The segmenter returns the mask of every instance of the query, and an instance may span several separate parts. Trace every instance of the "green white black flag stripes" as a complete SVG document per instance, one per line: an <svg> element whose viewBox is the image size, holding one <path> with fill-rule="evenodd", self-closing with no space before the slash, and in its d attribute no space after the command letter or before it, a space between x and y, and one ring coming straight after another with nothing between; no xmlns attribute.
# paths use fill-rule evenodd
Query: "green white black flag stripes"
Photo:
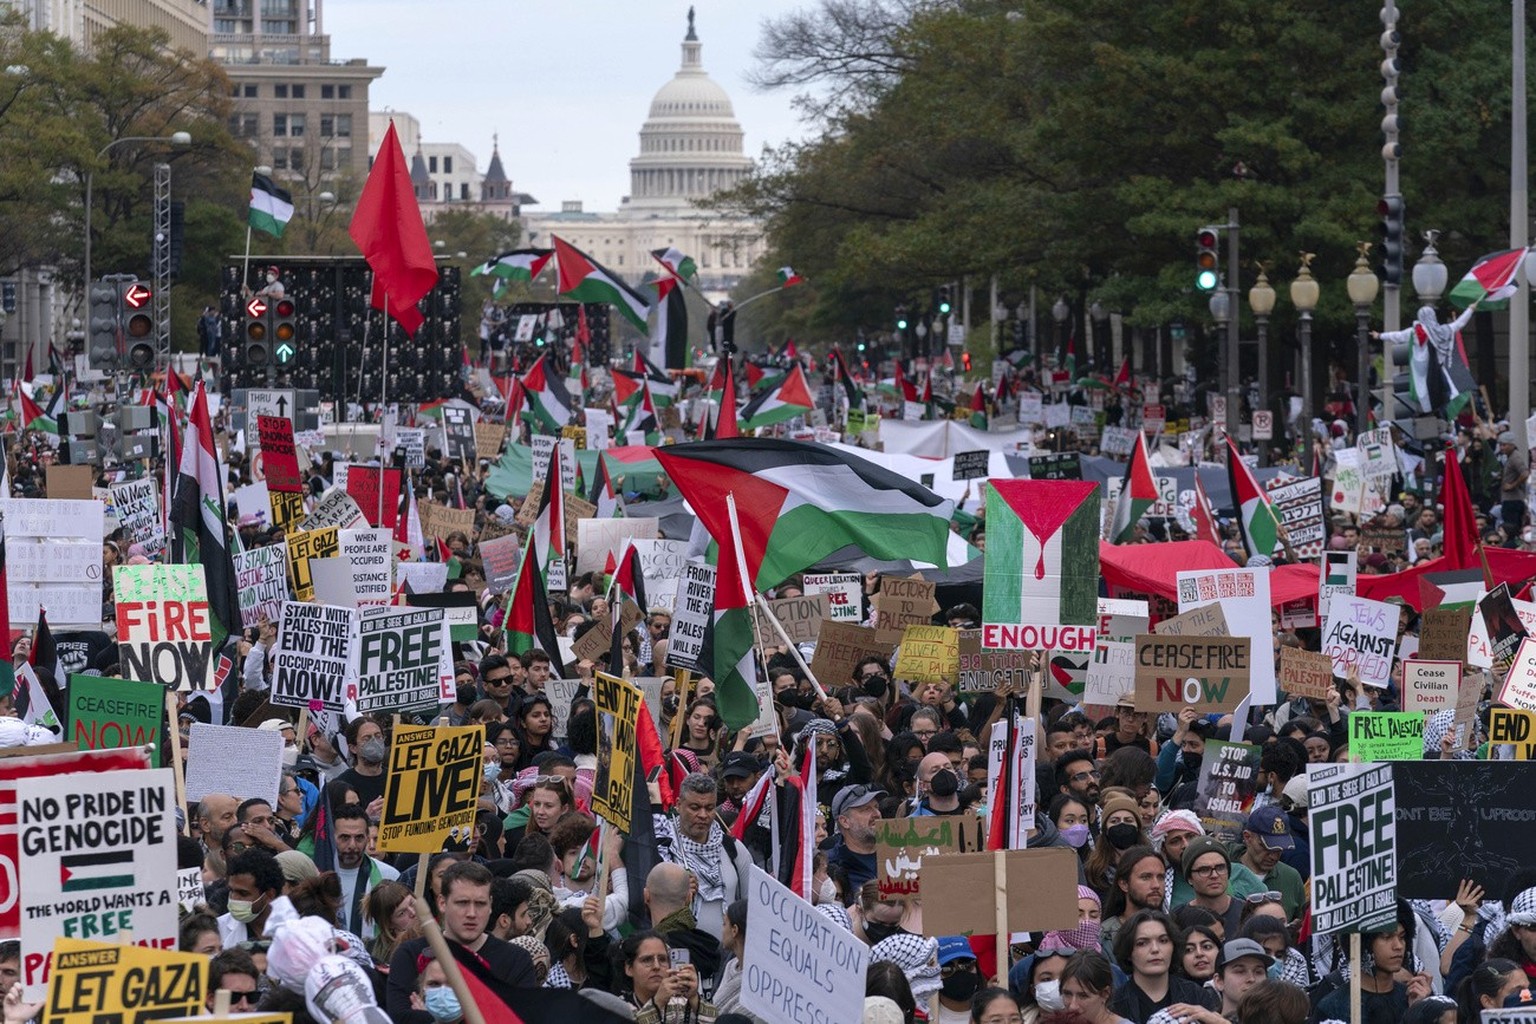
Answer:
<svg viewBox="0 0 1536 1024"><path fill-rule="evenodd" d="M277 186L269 177L259 173L253 173L251 186L248 222L251 227L263 231L276 237L280 237L286 224L293 218L294 210L291 193Z"/></svg>
<svg viewBox="0 0 1536 1024"><path fill-rule="evenodd" d="M1080 634L1059 627L1092 626L1096 623L1099 568L1100 487L1092 481L989 479L986 496L987 547L983 595L983 646L1002 648L1092 650L1094 628L1087 630L1086 647L1079 645Z"/></svg>

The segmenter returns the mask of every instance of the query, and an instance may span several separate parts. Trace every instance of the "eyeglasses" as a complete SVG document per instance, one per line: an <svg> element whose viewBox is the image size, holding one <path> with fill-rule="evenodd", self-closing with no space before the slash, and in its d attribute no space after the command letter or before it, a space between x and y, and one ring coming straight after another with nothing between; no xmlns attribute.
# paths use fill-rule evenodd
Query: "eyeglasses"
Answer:
<svg viewBox="0 0 1536 1024"><path fill-rule="evenodd" d="M958 973L975 972L977 968L977 960L969 958L961 958L944 965L940 969L940 978L949 978Z"/></svg>
<svg viewBox="0 0 1536 1024"><path fill-rule="evenodd" d="M643 966L665 966L670 964L670 954L653 954L653 955L637 957L634 963Z"/></svg>
<svg viewBox="0 0 1536 1024"><path fill-rule="evenodd" d="M486 686L497 686L510 685L512 681L511 675L493 678L487 677L483 680Z"/></svg>
<svg viewBox="0 0 1536 1024"><path fill-rule="evenodd" d="M1044 939L1036 948L1034 953L1038 956L1058 955L1066 957L1070 957L1080 951L1075 947L1055 936Z"/></svg>
<svg viewBox="0 0 1536 1024"><path fill-rule="evenodd" d="M1247 903L1255 905L1260 905L1271 902L1280 903L1283 898L1283 894L1277 891L1272 890L1263 892L1249 894L1245 898Z"/></svg>
<svg viewBox="0 0 1536 1024"><path fill-rule="evenodd" d="M1092 779L1097 779L1101 778L1101 773L1097 770L1090 770L1074 773L1070 777L1070 781L1075 782L1080 782Z"/></svg>
<svg viewBox="0 0 1536 1024"><path fill-rule="evenodd" d="M1229 866L1225 863L1213 865L1198 866L1191 869L1191 875L1207 878L1212 878L1229 872Z"/></svg>
<svg viewBox="0 0 1536 1024"><path fill-rule="evenodd" d="M247 992L243 991L238 992L230 990L229 993L229 1000L231 1004L238 1003L244 1003L253 1005L259 1000L259 993L255 991L251 991Z"/></svg>
<svg viewBox="0 0 1536 1024"><path fill-rule="evenodd" d="M936 734L937 730L933 729L927 730L913 730L915 736L924 740L930 739Z"/></svg>

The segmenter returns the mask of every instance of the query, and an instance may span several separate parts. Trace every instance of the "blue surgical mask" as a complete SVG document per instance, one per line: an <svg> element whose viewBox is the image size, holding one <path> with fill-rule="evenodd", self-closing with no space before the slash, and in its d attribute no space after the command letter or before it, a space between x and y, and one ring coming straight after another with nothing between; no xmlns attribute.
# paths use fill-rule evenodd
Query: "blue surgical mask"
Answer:
<svg viewBox="0 0 1536 1024"><path fill-rule="evenodd" d="M424 1002L428 1011L435 1021L446 1023L459 1020L463 1015L457 994L451 987L445 985L425 990Z"/></svg>
<svg viewBox="0 0 1536 1024"><path fill-rule="evenodd" d="M502 767L500 763L496 762L490 762L485 766L483 775L486 783L493 784L498 780Z"/></svg>
<svg viewBox="0 0 1536 1024"><path fill-rule="evenodd" d="M1283 972L1283 965L1281 961L1277 960L1266 969L1268 979L1277 981L1281 980Z"/></svg>
<svg viewBox="0 0 1536 1024"><path fill-rule="evenodd" d="M1076 849L1082 848L1086 843L1089 837L1089 826L1085 824L1077 824L1060 829L1060 835L1067 844Z"/></svg>

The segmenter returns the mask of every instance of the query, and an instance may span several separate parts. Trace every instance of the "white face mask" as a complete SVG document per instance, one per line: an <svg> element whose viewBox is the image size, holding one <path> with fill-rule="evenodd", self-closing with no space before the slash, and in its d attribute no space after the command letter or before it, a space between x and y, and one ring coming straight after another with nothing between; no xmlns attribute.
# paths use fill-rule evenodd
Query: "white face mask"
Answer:
<svg viewBox="0 0 1536 1024"><path fill-rule="evenodd" d="M1059 979L1037 983L1034 987L1035 1001L1040 1008L1047 1011L1057 1011L1065 1009L1065 1004L1061 997Z"/></svg>
<svg viewBox="0 0 1536 1024"><path fill-rule="evenodd" d="M816 894L816 902L826 904L835 903L837 900L837 893L836 886L830 878L824 878L819 885Z"/></svg>

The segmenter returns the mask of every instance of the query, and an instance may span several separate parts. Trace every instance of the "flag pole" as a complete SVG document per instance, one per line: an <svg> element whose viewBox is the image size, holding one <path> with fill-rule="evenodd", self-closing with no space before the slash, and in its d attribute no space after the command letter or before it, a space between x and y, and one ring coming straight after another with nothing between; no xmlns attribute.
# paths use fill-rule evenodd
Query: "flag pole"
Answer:
<svg viewBox="0 0 1536 1024"><path fill-rule="evenodd" d="M244 253L242 275L242 293L247 296L252 293L249 284L249 266L252 235L252 228L248 220Z"/></svg>
<svg viewBox="0 0 1536 1024"><path fill-rule="evenodd" d="M382 440L382 420L387 403L389 317L388 308L388 294L386 290L381 311L382 329L382 367L380 392L381 442ZM377 521L382 523L386 474L386 463L385 454L381 449L380 456L380 467L377 497ZM371 271L370 278L375 276ZM373 280L370 285L371 292Z"/></svg>

